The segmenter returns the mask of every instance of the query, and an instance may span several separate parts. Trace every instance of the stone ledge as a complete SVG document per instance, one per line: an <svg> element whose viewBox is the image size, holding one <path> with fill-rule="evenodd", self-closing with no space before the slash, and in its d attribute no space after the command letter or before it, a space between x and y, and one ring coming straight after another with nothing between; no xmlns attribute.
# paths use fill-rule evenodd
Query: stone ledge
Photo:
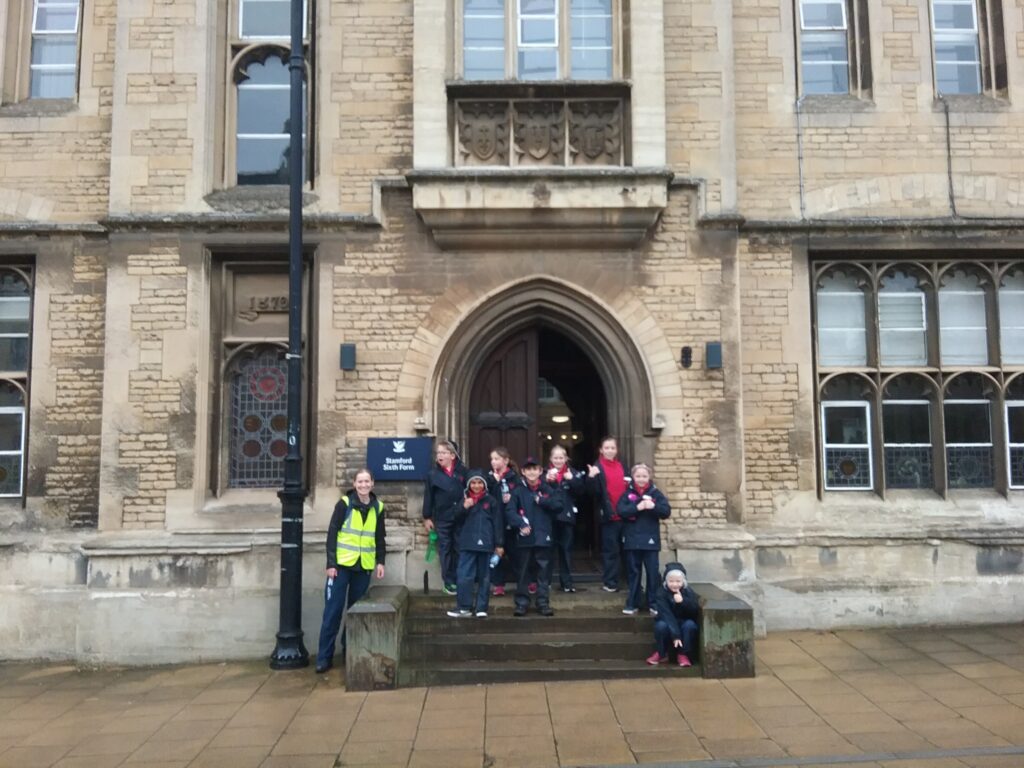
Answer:
<svg viewBox="0 0 1024 768"><path fill-rule="evenodd" d="M674 174L667 168L633 168L627 167L571 168L458 168L414 171L406 175L413 191L413 206L430 229L439 247L454 250L498 248L533 248L556 249L593 247L612 248L634 248L647 238L668 202L668 185Z"/></svg>

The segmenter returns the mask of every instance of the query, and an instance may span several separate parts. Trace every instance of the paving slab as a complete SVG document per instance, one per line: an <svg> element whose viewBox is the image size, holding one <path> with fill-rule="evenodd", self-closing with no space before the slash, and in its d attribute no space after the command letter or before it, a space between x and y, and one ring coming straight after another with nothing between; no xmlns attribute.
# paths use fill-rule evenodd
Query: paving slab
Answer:
<svg viewBox="0 0 1024 768"><path fill-rule="evenodd" d="M1022 768L1024 764L1024 627L1007 627L778 633L758 641L759 677L726 681L675 678L421 688L375 693L348 693L341 669L319 677L310 670L271 673L263 661L148 668L79 669L69 664L0 663L0 767L119 768L207 768L331 768L335 765L416 768L544 768L665 763L681 768L708 768L724 764L741 768L843 768Z"/></svg>

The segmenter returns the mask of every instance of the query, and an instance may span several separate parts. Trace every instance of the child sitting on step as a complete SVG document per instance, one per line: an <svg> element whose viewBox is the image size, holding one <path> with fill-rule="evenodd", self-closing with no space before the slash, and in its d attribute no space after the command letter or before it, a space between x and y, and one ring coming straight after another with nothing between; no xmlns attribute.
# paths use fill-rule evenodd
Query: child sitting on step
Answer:
<svg viewBox="0 0 1024 768"><path fill-rule="evenodd" d="M678 667L690 667L696 655L699 630L699 603L696 595L687 583L685 567L680 563L672 562L666 566L662 586L657 590L656 603L658 613L654 627L656 650L646 661L651 665L669 662L670 646L676 650Z"/></svg>

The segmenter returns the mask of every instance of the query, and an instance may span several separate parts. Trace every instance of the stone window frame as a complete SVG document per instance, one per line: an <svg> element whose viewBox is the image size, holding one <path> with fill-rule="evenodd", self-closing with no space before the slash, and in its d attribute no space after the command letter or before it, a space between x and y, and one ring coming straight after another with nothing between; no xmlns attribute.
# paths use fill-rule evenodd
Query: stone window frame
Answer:
<svg viewBox="0 0 1024 768"><path fill-rule="evenodd" d="M932 75L935 95L938 99L982 96L1005 99L1008 95L1006 46L1001 0L964 0L960 4L970 3L973 9L974 29L958 32L936 29L935 0L929 0L928 9ZM979 90L971 92L944 92L940 90L936 42L952 41L957 38L971 38L977 45L979 59L977 75ZM939 0L944 3L952 0Z"/></svg>
<svg viewBox="0 0 1024 768"><path fill-rule="evenodd" d="M795 0L793 9L795 21L798 95L802 98L831 100L851 97L870 101L872 90L871 47L868 8L868 0L835 0L837 4L842 4L845 20L845 29L837 28L824 29L815 27L805 27L803 9L805 2L812 2L816 0ZM826 32L845 32L848 72L848 87L845 92L825 93L806 93L803 58L805 36Z"/></svg>
<svg viewBox="0 0 1024 768"><path fill-rule="evenodd" d="M76 27L75 84L73 97L50 98L31 95L32 48L36 33L34 25L39 0L10 0L7 6L6 19L0 18L6 32L3 47L2 71L3 75L1 104L12 104L30 100L57 104L62 103L71 104L77 101L81 82L82 56L82 44L85 9L83 0L79 0Z"/></svg>
<svg viewBox="0 0 1024 768"><path fill-rule="evenodd" d="M571 73L571 0L555 0L558 6L556 24L558 39L558 77L547 80L529 80L518 77L517 53L519 47L517 43L520 0L504 0L504 50L505 72L502 81L530 83L535 82L570 82L574 80ZM625 17L625 0L612 0L612 71L607 79L585 81L588 82L609 82L622 81L628 77L628 61L626 40L627 21ZM455 0L453 60L451 71L455 73L455 79L462 82L488 82L481 79L466 79L464 75L464 0Z"/></svg>
<svg viewBox="0 0 1024 768"><path fill-rule="evenodd" d="M0 384L9 385L21 393L21 406L8 406L0 408L0 413L21 413L21 439L19 455L21 460L18 494L0 494L0 500L20 500L23 504L26 494L27 462L30 420L30 390L32 361L33 321L35 301L35 271L33 265L25 263L6 263L0 266L0 274L13 273L27 285L28 303L27 357L24 371L0 371Z"/></svg>
<svg viewBox="0 0 1024 768"><path fill-rule="evenodd" d="M811 279L814 299L811 303L814 365L816 377L816 436L818 463L822 473L818 485L819 498L834 492L825 478L824 421L821 404L831 401L827 390L838 381L846 379L861 381L861 400L868 404L871 423L873 486L869 491L883 498L894 490L888 484L885 465L886 436L883 427L883 404L899 398L890 393L890 386L909 378L919 381L920 393L914 397L930 402L930 429L932 453L933 482L929 487L944 498L957 489L951 487L947 457L944 405L965 398L949 391L967 381L961 377L976 377L990 405L993 483L988 487L1006 496L1019 489L1010 483L1009 413L1005 403L1024 397L1024 390L1014 395L1024 384L1024 364L1001 363L998 287L1005 276L1024 268L1024 259L999 255L966 258L961 254L889 254L875 257L834 255L812 261ZM919 271L927 315L927 365L887 365L882 363L877 300L882 277L910 267ZM988 360L984 365L952 365L941 361L938 297L943 281L965 269L985 275ZM834 272L857 275L865 293L866 360L863 365L822 365L819 360L817 294L825 279Z"/></svg>
<svg viewBox="0 0 1024 768"><path fill-rule="evenodd" d="M238 184L237 163L238 96L237 86L245 80L245 68L254 63L262 63L272 56L278 57L287 67L290 54L290 39L288 31L278 37L241 35L241 0L231 0L228 16L223 22L227 29L226 61L223 82L224 104L220 146L221 154L219 188L234 189L245 187L258 188L277 185ZM305 40L304 49L306 97L305 101L304 162L304 189L311 192L314 187L316 163L315 143L316 135L316 91L314 57L316 0L306 0L304 7Z"/></svg>
<svg viewBox="0 0 1024 768"><path fill-rule="evenodd" d="M232 336L228 333L230 312L233 301L230 277L234 270L251 274L288 274L287 256L277 253L244 253L220 250L213 254L211 276L211 357L211 370L216 372L216 379L211 383L212 405L209 422L210 474L208 491L216 499L232 496L259 494L280 490L280 486L270 485L262 487L232 487L229 474L231 440L232 396L231 379L237 362L246 356L273 350L283 358L289 349L287 335L266 335L255 337ZM312 338L314 309L310 304L312 272L312 259L306 258L304 270L303 297L304 353L302 357L303 369L302 449L307 488L313 475L315 440L311 404L315 402L314 382L316 341Z"/></svg>

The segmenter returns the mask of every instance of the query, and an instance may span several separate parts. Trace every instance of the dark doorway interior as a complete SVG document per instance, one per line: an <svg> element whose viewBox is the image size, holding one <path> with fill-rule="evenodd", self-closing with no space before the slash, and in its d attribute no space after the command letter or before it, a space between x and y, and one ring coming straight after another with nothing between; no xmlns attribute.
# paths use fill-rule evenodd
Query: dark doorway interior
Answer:
<svg viewBox="0 0 1024 768"><path fill-rule="evenodd" d="M567 448L572 466L582 471L595 459L601 437L607 432L608 406L604 388L595 366L581 347L564 334L550 326L539 324L516 332L501 342L483 364L472 387L469 408L470 426L468 457L470 466L489 469L489 451L496 445L506 445L518 463L529 452L545 462L552 446L559 442ZM588 555L598 560L599 532L591 498L585 496L580 499L576 537L577 571L586 572L593 568Z"/></svg>
<svg viewBox="0 0 1024 768"><path fill-rule="evenodd" d="M538 450L546 459L552 445L560 443L567 448L572 466L585 473L588 464L595 462L601 438L607 433L607 402L600 376L588 355L570 339L556 330L543 326L539 329L538 396ZM584 496L580 500L575 542L577 554L574 570L590 571L599 559L599 526L590 496ZM593 556L593 563L585 561L582 556Z"/></svg>

